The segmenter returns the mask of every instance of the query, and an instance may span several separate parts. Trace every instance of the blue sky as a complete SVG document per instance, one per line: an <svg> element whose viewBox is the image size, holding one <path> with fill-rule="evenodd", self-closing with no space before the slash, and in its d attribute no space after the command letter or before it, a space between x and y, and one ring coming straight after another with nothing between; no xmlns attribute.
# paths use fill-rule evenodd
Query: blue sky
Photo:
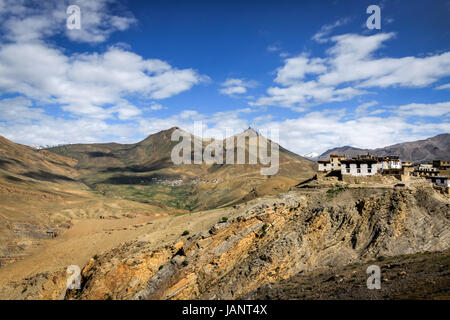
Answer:
<svg viewBox="0 0 450 320"><path fill-rule="evenodd" d="M320 153L335 146L350 145L366 148L374 148L450 132L450 1L292 1L116 1L108 0L86 1L34 1L0 0L0 134L16 142L37 146L84 142L136 142L155 132L175 126L192 131L195 121L203 121L205 136L221 137L226 132L237 133L251 126L259 130L279 129L281 145L299 154ZM368 6L373 4L381 7L381 30L369 30L366 25ZM77 4L81 11L81 30L67 30L67 6Z"/></svg>

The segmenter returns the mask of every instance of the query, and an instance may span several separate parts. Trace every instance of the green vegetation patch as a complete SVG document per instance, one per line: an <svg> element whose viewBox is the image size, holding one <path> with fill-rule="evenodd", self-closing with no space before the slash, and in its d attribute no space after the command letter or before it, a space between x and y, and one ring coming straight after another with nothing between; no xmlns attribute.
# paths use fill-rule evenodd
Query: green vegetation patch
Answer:
<svg viewBox="0 0 450 320"><path fill-rule="evenodd" d="M336 196L340 193L345 191L349 188L345 186L344 187L340 186L341 187L334 188L327 190L326 195L327 193L327 197L332 198Z"/></svg>
<svg viewBox="0 0 450 320"><path fill-rule="evenodd" d="M167 207L177 209L192 211L196 208L198 204L197 200L193 198L194 194L193 190L194 186L192 185L169 186L161 184L139 185L124 185L102 184L98 184L94 186L96 192L98 192L107 197L114 198L118 198L154 205L163 208Z"/></svg>

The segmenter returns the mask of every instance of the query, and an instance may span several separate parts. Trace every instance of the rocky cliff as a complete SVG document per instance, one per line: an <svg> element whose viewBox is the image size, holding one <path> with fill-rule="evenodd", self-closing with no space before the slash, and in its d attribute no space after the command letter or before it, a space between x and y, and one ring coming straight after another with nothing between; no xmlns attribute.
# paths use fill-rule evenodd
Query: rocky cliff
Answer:
<svg viewBox="0 0 450 320"><path fill-rule="evenodd" d="M437 193L429 184L407 188L342 188L297 189L280 196L261 199L258 204L243 212L238 212L230 219L219 222L209 230L169 246L153 250L149 243L141 241L130 242L91 260L82 270L81 290L66 291L66 299L232 299L246 297L260 288L289 278L302 273L307 274L319 268L330 268L368 261L375 258L429 251L440 251L450 248L450 204L448 196Z"/></svg>

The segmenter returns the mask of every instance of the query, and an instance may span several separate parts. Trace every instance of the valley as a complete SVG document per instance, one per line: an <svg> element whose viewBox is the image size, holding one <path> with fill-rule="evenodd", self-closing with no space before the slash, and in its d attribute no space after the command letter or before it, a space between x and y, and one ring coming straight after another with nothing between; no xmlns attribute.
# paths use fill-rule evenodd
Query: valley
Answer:
<svg viewBox="0 0 450 320"><path fill-rule="evenodd" d="M1 141L0 197L1 201L0 230L2 257L0 271L0 299L11 299L311 299L332 298L342 299L365 298L375 299L396 298L448 298L448 250L450 246L450 194L441 191L425 180L417 179L400 184L396 178L377 178L372 181L341 181L334 177L316 178L316 163L291 153L280 146L280 170L276 176L260 176L259 165L172 165L167 155L171 129L156 134L135 145L104 144L60 146L49 150L39 150L15 144L5 139ZM388 290L375 294L365 291L365 266L378 262L387 273L381 284ZM67 290L67 268L72 265L80 266L81 274L80 289ZM428 286L413 271L435 284Z"/></svg>

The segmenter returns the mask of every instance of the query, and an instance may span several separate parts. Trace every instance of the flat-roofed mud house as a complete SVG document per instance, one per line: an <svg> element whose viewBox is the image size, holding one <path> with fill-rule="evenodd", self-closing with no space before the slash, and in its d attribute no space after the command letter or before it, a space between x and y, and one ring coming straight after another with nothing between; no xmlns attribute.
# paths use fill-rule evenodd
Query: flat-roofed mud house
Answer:
<svg viewBox="0 0 450 320"><path fill-rule="evenodd" d="M319 161L318 171L325 173L325 176L335 175L342 179L346 176L373 176L378 173L395 177L403 182L409 180L411 176L422 177L440 187L447 187L447 191L450 191L449 186L449 178L444 176L439 176L439 170L435 166L445 167L447 162L440 160L431 164L424 164L414 167L412 162L402 162L398 156L375 157L369 153L365 155L361 155L356 158L347 159L343 156L331 154L329 160L323 160Z"/></svg>
<svg viewBox="0 0 450 320"><path fill-rule="evenodd" d="M414 166L412 162L410 161L402 161L402 174L408 176L408 177L413 175L414 170Z"/></svg>
<svg viewBox="0 0 450 320"><path fill-rule="evenodd" d="M443 169L441 170L450 169L450 161L436 160L434 162L433 160L432 166L437 169Z"/></svg>
<svg viewBox="0 0 450 320"><path fill-rule="evenodd" d="M341 169L341 160L345 160L346 158L345 156L341 156L333 154L330 154L329 159L330 160L319 160L318 163L318 170L319 172L323 172L340 171Z"/></svg>
<svg viewBox="0 0 450 320"><path fill-rule="evenodd" d="M402 167L402 163L398 156L375 157L369 153L365 155L360 155L356 158L347 159L343 156L331 154L329 160L324 160L318 161L318 172L338 172L342 175L363 176L371 176L376 174L379 172L385 174L392 174L401 175L403 174Z"/></svg>
<svg viewBox="0 0 450 320"><path fill-rule="evenodd" d="M420 164L419 166L414 169L413 175L419 177L435 177L439 175L439 170L436 168L431 165L433 164Z"/></svg>
<svg viewBox="0 0 450 320"><path fill-rule="evenodd" d="M403 167L402 162L399 157L400 156L391 155L390 156L380 157L377 158L378 162L378 168L381 174L386 175L394 175L401 179L402 179L402 176L408 175L409 177L411 170L407 170L407 172L406 173Z"/></svg>
<svg viewBox="0 0 450 320"><path fill-rule="evenodd" d="M438 186L446 187L450 187L450 182L448 178L449 177L439 176L432 176L434 177L428 176L430 177L426 177L426 180L433 183Z"/></svg>
<svg viewBox="0 0 450 320"><path fill-rule="evenodd" d="M413 162L409 161L402 161L402 167L414 167Z"/></svg>
<svg viewBox="0 0 450 320"><path fill-rule="evenodd" d="M399 156L388 156L386 157L381 157L377 158L378 162L378 166L382 173L384 170L401 169L402 169L402 162L399 158Z"/></svg>
<svg viewBox="0 0 450 320"><path fill-rule="evenodd" d="M355 158L351 159L343 160L341 162L341 175L364 176L368 176L375 175L378 171L378 162L376 159L368 158Z"/></svg>

